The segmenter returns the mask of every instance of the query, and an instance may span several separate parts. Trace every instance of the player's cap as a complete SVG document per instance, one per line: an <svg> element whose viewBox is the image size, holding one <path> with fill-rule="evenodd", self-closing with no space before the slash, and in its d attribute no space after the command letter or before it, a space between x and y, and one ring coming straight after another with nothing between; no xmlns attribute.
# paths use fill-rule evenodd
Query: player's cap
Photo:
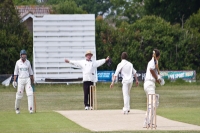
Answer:
<svg viewBox="0 0 200 133"><path fill-rule="evenodd" d="M20 51L20 55L27 55L26 50L25 51L24 49Z"/></svg>
<svg viewBox="0 0 200 133"><path fill-rule="evenodd" d="M85 53L85 56L90 54L91 55L93 56L92 52L89 50Z"/></svg>

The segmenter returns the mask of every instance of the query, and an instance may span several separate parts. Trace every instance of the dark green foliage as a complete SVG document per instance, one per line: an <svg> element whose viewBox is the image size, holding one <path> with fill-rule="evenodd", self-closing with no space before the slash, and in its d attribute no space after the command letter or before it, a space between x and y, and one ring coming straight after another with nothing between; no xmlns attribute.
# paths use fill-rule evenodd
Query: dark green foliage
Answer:
<svg viewBox="0 0 200 133"><path fill-rule="evenodd" d="M177 23L184 23L192 14L197 12L199 10L200 6L200 1L198 0L144 0L144 5L146 13L146 15L154 15L159 16L163 18L167 21L171 22L172 24Z"/></svg>
<svg viewBox="0 0 200 133"><path fill-rule="evenodd" d="M197 14L195 14L191 15L189 19L186 21L185 25L185 29L187 29L187 34L185 34L185 38L186 38L188 46L187 44L187 46L189 50L188 51L188 55L190 59L190 61L191 67L192 67L199 72L200 70L200 51L199 53L200 49L200 9Z"/></svg>
<svg viewBox="0 0 200 133"><path fill-rule="evenodd" d="M127 51L129 58L128 60L132 62L136 70L146 70L147 63L152 57L152 53L154 48L159 49L161 53L161 57L159 63L160 70L198 70L199 66L195 65L199 63L199 61L196 55L199 55L198 49L196 41L198 37L192 38L190 37L195 34L189 33L187 29L183 29L178 25L171 25L170 23L159 17L153 16L146 16L132 24L127 24L129 23L124 22L117 28L111 27L101 19L97 19L96 24L96 34L97 56L99 58L105 58L108 54L113 59L113 63L111 67L103 66L98 69L111 70L115 70L117 64L121 61L120 56L122 52Z"/></svg>
<svg viewBox="0 0 200 133"><path fill-rule="evenodd" d="M133 23L137 20L141 18L145 15L144 6L142 5L144 5L142 0L111 0L111 2L113 5L111 9L111 14L108 16L111 16L115 18L116 25L121 25L119 24L125 21L129 23Z"/></svg>
<svg viewBox="0 0 200 133"><path fill-rule="evenodd" d="M77 4L77 5L87 12L89 14L95 14L95 16L102 15L103 15L108 12L109 9L112 5L110 1L111 0L74 0Z"/></svg>
<svg viewBox="0 0 200 133"><path fill-rule="evenodd" d="M49 5L54 5L65 2L65 1L69 1L67 0L47 0L45 3Z"/></svg>
<svg viewBox="0 0 200 133"><path fill-rule="evenodd" d="M29 59L33 59L31 58L32 52L32 38L29 34L29 33L24 26L23 23L20 22L20 18L19 18L14 6L12 2L12 0L5 0L1 3L0 4L0 56L1 60L0 67L0 73L3 74L12 74L14 70L15 63L19 58L19 53L21 49L26 49L28 53Z"/></svg>
<svg viewBox="0 0 200 133"><path fill-rule="evenodd" d="M37 0L13 0L14 5L33 5L38 4Z"/></svg>
<svg viewBox="0 0 200 133"><path fill-rule="evenodd" d="M161 70L177 70L182 69L184 63L179 64L179 60L181 59L185 59L181 56L185 54L179 54L179 52L183 52L181 48L183 48L177 44L180 40L182 32L180 31L180 27L178 26L171 26L170 23L166 22L166 21L159 17L151 16L146 16L141 19L137 21L133 24L131 26L128 35L130 36L132 48L136 50L130 50L131 56L132 54L132 59L136 60L140 60L140 62L136 62L136 66L140 66L139 67L140 70L144 70L146 67L147 63L152 57L152 53L154 48L155 48L159 49L161 53L161 57L159 61L159 66Z"/></svg>
<svg viewBox="0 0 200 133"><path fill-rule="evenodd" d="M86 12L81 9L83 8L78 7L76 3L75 2L70 0L66 0L66 1L61 3L61 2L58 4L53 6L54 12L58 14L81 14L85 13L86 15Z"/></svg>
<svg viewBox="0 0 200 133"><path fill-rule="evenodd" d="M123 32L122 29L118 28L116 29L114 28L104 21L99 17L96 20L96 44L97 58L100 59L105 58L109 55L112 60L112 63L110 67L109 67L106 65L101 66L99 69L100 70L115 70L117 66L117 65L121 60L121 54L122 52L127 50L127 46L129 45L126 40L126 36Z"/></svg>
<svg viewBox="0 0 200 133"><path fill-rule="evenodd" d="M110 0L49 0L44 4L53 5L59 5L61 8L61 4L62 5L68 8L72 8L74 7L74 8L83 10L85 12L83 13L94 14L96 15L94 16L103 15L109 11L109 8L113 5L110 2ZM68 6L70 7L67 6L67 2L69 6L69 3L76 3L76 7L72 6L72 7ZM67 13L65 14L71 14L69 13L65 12ZM66 8L65 10L67 10ZM77 13L76 11L75 13Z"/></svg>

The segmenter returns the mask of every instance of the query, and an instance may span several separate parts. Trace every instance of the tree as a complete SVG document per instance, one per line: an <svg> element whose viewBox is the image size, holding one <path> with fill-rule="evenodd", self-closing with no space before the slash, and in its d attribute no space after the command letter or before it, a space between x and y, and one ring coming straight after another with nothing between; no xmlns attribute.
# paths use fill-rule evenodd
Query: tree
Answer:
<svg viewBox="0 0 200 133"><path fill-rule="evenodd" d="M98 15L102 15L102 16L110 11L109 10L109 9L111 6L110 0L49 0L45 3L51 5L55 5L62 4L68 1L69 2L75 2L77 5L77 7L83 10L89 14L95 14L96 18Z"/></svg>
<svg viewBox="0 0 200 133"><path fill-rule="evenodd" d="M184 37L185 37L186 40L187 38L188 48L188 52L187 50L188 54L186 55L190 56L188 58L189 66L193 68L199 72L200 72L200 52L199 54L200 48L200 10L195 14L191 15L189 19L186 21L185 25L184 29L185 28L187 32L186 33Z"/></svg>
<svg viewBox="0 0 200 133"><path fill-rule="evenodd" d="M111 0L74 0L77 4L80 7L84 10L88 12L87 13L91 14L95 14L96 18L99 15L103 16L104 15L109 12L109 9L112 5L110 1Z"/></svg>
<svg viewBox="0 0 200 133"><path fill-rule="evenodd" d="M145 9L147 15L154 15L159 16L163 18L167 21L171 22L172 24L177 23L183 24L193 13L197 13L200 7L200 1L198 0L144 0L145 6L144 5Z"/></svg>
<svg viewBox="0 0 200 133"><path fill-rule="evenodd" d="M26 29L22 22L21 24L20 18L19 18L14 6L12 0L3 0L0 4L0 57L2 60L0 64L0 73L3 74L9 74L13 73L14 69L15 63L19 58L19 53L21 49L26 49L28 53L28 56L31 57L32 55L32 38L28 31Z"/></svg>
<svg viewBox="0 0 200 133"><path fill-rule="evenodd" d="M13 0L14 5L34 5L39 4L37 0Z"/></svg>
<svg viewBox="0 0 200 133"><path fill-rule="evenodd" d="M65 2L57 4L58 5L53 6L53 8L55 12L55 13L62 14L82 14L87 13L81 9L83 8L78 7L76 3L75 2L70 0L66 0Z"/></svg>
<svg viewBox="0 0 200 133"><path fill-rule="evenodd" d="M169 22L167 22L161 18L160 17L152 16L146 16L132 24L129 29L130 29L128 34L130 39L130 49L132 46L131 57L135 60L140 60L140 62L136 62L136 65L140 67L138 68L141 70L145 70L147 63L152 57L152 52L155 47L161 51L161 57L159 65L161 70L180 70L185 66L187 66L186 62L184 62L186 56L186 50L184 50L184 47L185 43L181 42L181 40L183 36L184 31L180 30L180 25L177 25L171 26ZM180 62L181 59L183 62Z"/></svg>
<svg viewBox="0 0 200 133"><path fill-rule="evenodd" d="M104 58L108 56L110 56L113 62L111 66L111 67L108 68L106 65L101 66L98 70L107 70L107 69L111 70L115 70L115 68L117 64L118 60L117 61L118 56L116 56L117 53L113 50L115 45L114 45L116 41L114 40L118 37L116 35L115 37L115 32L114 28L110 26L104 21L102 16L98 16L96 19L95 30L96 34L95 32L96 50L96 55L98 59Z"/></svg>
<svg viewBox="0 0 200 133"><path fill-rule="evenodd" d="M50 5L55 5L61 3L63 3L67 0L46 0L46 1L42 3Z"/></svg>
<svg viewBox="0 0 200 133"><path fill-rule="evenodd" d="M195 13L192 15L190 17L186 22L185 24L185 28L188 29L192 30L192 29L196 31L198 33L200 33L200 10L198 10L198 11L195 15Z"/></svg>
<svg viewBox="0 0 200 133"><path fill-rule="evenodd" d="M142 18L144 15L144 4L142 0L111 0L111 2L113 5L111 9L112 13L111 12L111 16L116 16L116 20L114 20L120 22L118 23L125 21L130 22L128 23L133 23L138 19Z"/></svg>
<svg viewBox="0 0 200 133"><path fill-rule="evenodd" d="M148 62L152 57L153 49L158 48L161 52L161 58L159 64L161 70L177 70L194 69L192 65L190 65L189 57L188 52L189 48L188 41L185 37L186 30L180 28L180 25L171 25L170 23L159 17L153 16L146 16L132 24L126 22L122 22L119 26L115 28L109 26L106 22L101 19L96 20L96 40L97 56L102 58L106 55L110 55L113 61L112 65L109 69L115 70L117 63L121 62L120 55L122 52L127 51L129 59L128 60L132 62L137 70L145 70ZM105 65L104 67L100 67L105 70L108 69Z"/></svg>

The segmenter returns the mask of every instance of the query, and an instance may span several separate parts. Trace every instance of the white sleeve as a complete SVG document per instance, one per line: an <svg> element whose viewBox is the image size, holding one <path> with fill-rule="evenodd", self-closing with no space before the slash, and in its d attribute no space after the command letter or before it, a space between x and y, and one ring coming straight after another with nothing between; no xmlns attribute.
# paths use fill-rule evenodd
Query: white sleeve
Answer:
<svg viewBox="0 0 200 133"><path fill-rule="evenodd" d="M151 61L149 64L149 69L153 69L151 70L155 69L155 65L154 61Z"/></svg>
<svg viewBox="0 0 200 133"><path fill-rule="evenodd" d="M121 65L119 64L118 63L114 76L118 76L118 75L121 70Z"/></svg>
<svg viewBox="0 0 200 133"><path fill-rule="evenodd" d="M78 67L81 67L82 69L82 63L81 62L83 61L72 61L74 60L71 61L70 59L69 63Z"/></svg>
<svg viewBox="0 0 200 133"><path fill-rule="evenodd" d="M18 75L19 73L18 69L19 70L17 63L16 61L14 72L14 75Z"/></svg>
<svg viewBox="0 0 200 133"><path fill-rule="evenodd" d="M106 62L106 59L100 59L102 60L97 60L95 63L95 67L98 67L102 65Z"/></svg>
<svg viewBox="0 0 200 133"><path fill-rule="evenodd" d="M137 73L135 72L137 72L134 68L133 66L133 75Z"/></svg>

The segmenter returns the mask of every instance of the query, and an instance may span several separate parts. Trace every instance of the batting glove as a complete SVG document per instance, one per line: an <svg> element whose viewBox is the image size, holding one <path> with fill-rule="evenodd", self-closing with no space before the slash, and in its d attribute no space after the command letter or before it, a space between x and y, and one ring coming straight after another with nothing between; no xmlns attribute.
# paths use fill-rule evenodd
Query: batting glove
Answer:
<svg viewBox="0 0 200 133"><path fill-rule="evenodd" d="M162 87L165 83L165 82L161 75L158 75L158 80L160 81L160 85L162 85Z"/></svg>
<svg viewBox="0 0 200 133"><path fill-rule="evenodd" d="M17 82L15 81L14 80L12 84L15 89L17 86Z"/></svg>

